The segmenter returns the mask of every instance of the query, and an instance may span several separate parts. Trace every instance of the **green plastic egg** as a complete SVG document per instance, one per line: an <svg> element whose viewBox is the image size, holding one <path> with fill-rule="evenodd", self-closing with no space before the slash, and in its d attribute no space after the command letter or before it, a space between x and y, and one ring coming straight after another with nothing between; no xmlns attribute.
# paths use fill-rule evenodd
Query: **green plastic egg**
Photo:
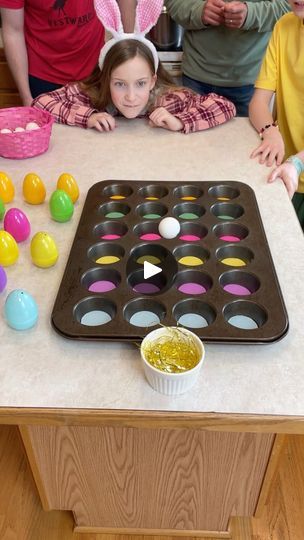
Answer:
<svg viewBox="0 0 304 540"><path fill-rule="evenodd" d="M0 197L0 220L2 220L4 216L5 212L5 207L2 199Z"/></svg>
<svg viewBox="0 0 304 540"><path fill-rule="evenodd" d="M51 215L54 220L60 222L66 222L70 220L73 214L74 210L73 203L70 196L64 191L60 189L58 189L53 192L49 203Z"/></svg>

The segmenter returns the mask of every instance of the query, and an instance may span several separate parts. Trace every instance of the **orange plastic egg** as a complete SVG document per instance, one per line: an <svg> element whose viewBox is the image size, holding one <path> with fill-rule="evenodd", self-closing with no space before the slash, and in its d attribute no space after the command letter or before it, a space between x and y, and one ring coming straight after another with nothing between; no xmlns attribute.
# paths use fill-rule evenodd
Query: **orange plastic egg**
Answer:
<svg viewBox="0 0 304 540"><path fill-rule="evenodd" d="M5 267L14 264L18 258L19 252L17 244L15 240L12 235L8 232L0 229L0 264Z"/></svg>
<svg viewBox="0 0 304 540"><path fill-rule="evenodd" d="M45 199L46 195L46 189L44 183L38 175L34 173L29 173L24 177L23 186L23 195L25 200L30 204L37 205L43 203Z"/></svg>
<svg viewBox="0 0 304 540"><path fill-rule="evenodd" d="M76 181L72 175L68 173L62 173L59 177L57 183L57 188L62 190L66 192L70 197L73 203L74 203L78 200L79 196L79 189Z"/></svg>
<svg viewBox="0 0 304 540"><path fill-rule="evenodd" d="M14 197L15 191L14 186L10 177L4 172L0 171L0 196L2 200L4 203L8 203L12 201Z"/></svg>

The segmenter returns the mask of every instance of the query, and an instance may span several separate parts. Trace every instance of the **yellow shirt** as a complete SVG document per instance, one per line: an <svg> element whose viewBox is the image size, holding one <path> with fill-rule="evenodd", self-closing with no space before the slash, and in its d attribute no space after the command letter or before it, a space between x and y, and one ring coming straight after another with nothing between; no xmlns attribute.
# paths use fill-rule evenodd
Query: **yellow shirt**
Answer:
<svg viewBox="0 0 304 540"><path fill-rule="evenodd" d="M277 121L285 143L285 158L304 149L304 21L292 13L287 13L275 25L255 86L257 88L275 91L276 96ZM298 192L304 192L304 175L302 172L298 188Z"/></svg>

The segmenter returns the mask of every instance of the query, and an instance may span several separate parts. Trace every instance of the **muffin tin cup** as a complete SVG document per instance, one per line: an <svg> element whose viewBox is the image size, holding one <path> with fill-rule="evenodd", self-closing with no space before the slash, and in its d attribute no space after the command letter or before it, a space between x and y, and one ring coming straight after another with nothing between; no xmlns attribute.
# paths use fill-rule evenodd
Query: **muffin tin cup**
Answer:
<svg viewBox="0 0 304 540"><path fill-rule="evenodd" d="M206 342L259 344L270 343L282 338L288 330L288 318L253 190L242 182L198 182L182 184L178 182L150 182L110 180L95 184L88 193L52 314L52 323L55 329L64 336L76 339L117 340L138 341L145 337L151 327L184 325ZM177 216L181 210L185 214L198 212L197 219L180 219L181 231L177 237L169 240L161 237L151 241L140 237L146 234L158 235L158 225L163 216ZM145 260L155 265L161 271L145 281L144 275ZM120 219L109 219L103 212L114 210L128 210ZM218 219L218 209L228 211L233 219ZM182 241L179 236L183 235L195 237L190 241ZM160 217L144 218L149 212ZM193 201L182 197L197 197ZM94 290L89 290L95 282Z"/></svg>

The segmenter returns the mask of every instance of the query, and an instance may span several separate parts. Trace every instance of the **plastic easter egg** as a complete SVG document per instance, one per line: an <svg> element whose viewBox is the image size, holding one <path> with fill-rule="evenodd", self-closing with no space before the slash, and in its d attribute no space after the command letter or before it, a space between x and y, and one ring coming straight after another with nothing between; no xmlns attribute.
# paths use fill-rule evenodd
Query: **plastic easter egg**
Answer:
<svg viewBox="0 0 304 540"><path fill-rule="evenodd" d="M3 202L1 198L0 199L0 220L2 220L4 216L5 212L5 207Z"/></svg>
<svg viewBox="0 0 304 540"><path fill-rule="evenodd" d="M34 173L29 173L24 177L23 184L23 195L25 200L30 204L36 205L44 202L46 195L46 189L44 183L38 175Z"/></svg>
<svg viewBox="0 0 304 540"><path fill-rule="evenodd" d="M6 267L11 265L15 263L18 258L19 254L18 246L15 240L12 235L8 232L4 230L0 230L0 264Z"/></svg>
<svg viewBox="0 0 304 540"><path fill-rule="evenodd" d="M11 234L18 243L23 241L27 239L30 234L31 229L29 220L23 211L17 208L10 208L6 213L4 217L4 229Z"/></svg>
<svg viewBox="0 0 304 540"><path fill-rule="evenodd" d="M72 175L68 173L62 173L59 177L57 183L57 188L65 191L71 198L73 203L74 203L78 200L79 196L79 188L76 181Z"/></svg>
<svg viewBox="0 0 304 540"><path fill-rule="evenodd" d="M32 296L24 290L20 289L15 289L6 298L4 309L5 317L9 326L17 330L25 330L31 328L36 324L38 317L38 308L36 302Z"/></svg>
<svg viewBox="0 0 304 540"><path fill-rule="evenodd" d="M11 132L13 131L8 128L5 128L1 129L0 133L4 134L13 133Z"/></svg>
<svg viewBox="0 0 304 540"><path fill-rule="evenodd" d="M26 124L26 130L29 130L30 131L39 129L41 127L35 122L30 122Z"/></svg>
<svg viewBox="0 0 304 540"><path fill-rule="evenodd" d="M5 289L7 282L7 278L6 273L2 266L0 266L0 292L1 292Z"/></svg>
<svg viewBox="0 0 304 540"><path fill-rule="evenodd" d="M57 189L52 195L49 202L51 215L54 220L60 222L66 222L70 220L72 216L74 211L74 207L71 199L69 195L63 190Z"/></svg>
<svg viewBox="0 0 304 540"><path fill-rule="evenodd" d="M39 267L46 268L54 265L58 258L58 250L55 242L51 235L45 232L39 232L34 235L31 241L31 256L34 264Z"/></svg>
<svg viewBox="0 0 304 540"><path fill-rule="evenodd" d="M4 203L8 203L12 201L14 197L15 191L14 186L11 179L10 178L5 172L0 171L0 196Z"/></svg>

